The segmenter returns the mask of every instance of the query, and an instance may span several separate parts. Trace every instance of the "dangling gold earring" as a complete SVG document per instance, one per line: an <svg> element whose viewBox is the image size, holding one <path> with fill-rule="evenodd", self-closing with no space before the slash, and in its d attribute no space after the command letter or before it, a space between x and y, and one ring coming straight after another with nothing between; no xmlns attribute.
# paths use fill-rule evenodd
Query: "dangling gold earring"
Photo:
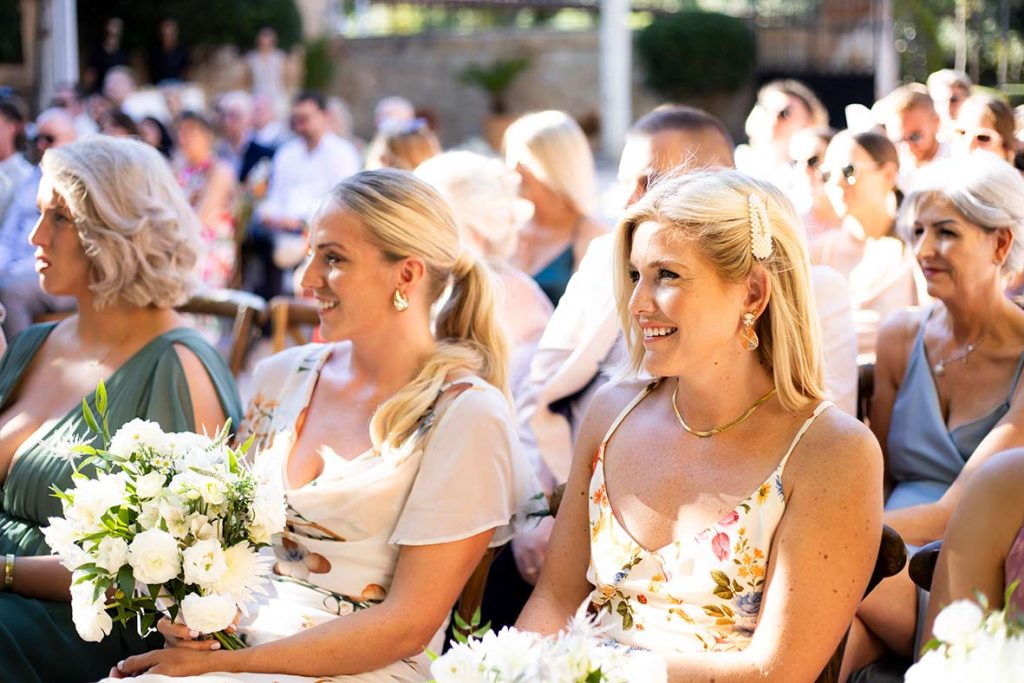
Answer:
<svg viewBox="0 0 1024 683"><path fill-rule="evenodd" d="M740 336L748 350L753 351L757 349L759 345L759 340L753 328L755 317L752 312L747 312L742 315L743 328L741 331Z"/></svg>
<svg viewBox="0 0 1024 683"><path fill-rule="evenodd" d="M409 304L408 298L402 293L400 289L396 288L393 295L392 304L396 311L403 312L408 308Z"/></svg>

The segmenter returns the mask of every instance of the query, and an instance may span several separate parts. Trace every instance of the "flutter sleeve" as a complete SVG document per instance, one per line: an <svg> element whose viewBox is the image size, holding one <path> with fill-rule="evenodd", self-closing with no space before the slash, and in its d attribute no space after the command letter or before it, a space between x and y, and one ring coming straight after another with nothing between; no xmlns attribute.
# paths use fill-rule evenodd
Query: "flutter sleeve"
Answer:
<svg viewBox="0 0 1024 683"><path fill-rule="evenodd" d="M531 524L547 511L547 503L516 437L509 405L499 391L489 385L475 383L453 399L430 434L417 475L390 541L393 545L427 545L461 540L490 529L495 530L490 546L498 546L507 542L526 524Z"/></svg>

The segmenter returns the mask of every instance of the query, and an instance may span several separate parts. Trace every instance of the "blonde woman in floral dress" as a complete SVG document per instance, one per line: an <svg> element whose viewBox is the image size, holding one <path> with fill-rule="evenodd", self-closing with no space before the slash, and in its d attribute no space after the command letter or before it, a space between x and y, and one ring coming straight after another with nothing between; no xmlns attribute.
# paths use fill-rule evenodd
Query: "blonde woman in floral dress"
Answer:
<svg viewBox="0 0 1024 683"><path fill-rule="evenodd" d="M448 616L462 587L488 547L508 542L518 524L544 506L531 470L516 442L507 394L505 342L495 319L489 270L460 248L457 230L445 203L429 186L404 171L364 171L340 184L315 218L310 235L310 258L302 279L319 303L322 334L329 342L290 349L265 361L255 371L254 398L245 421L262 458L272 458L287 496L287 527L274 541L273 586L241 620L239 630L251 648L233 652L218 651L210 641L191 641L183 628L163 620L160 629L173 647L122 661L114 677L144 673L140 681L246 682L419 681L428 673L425 647L440 653ZM451 293L431 332L430 308L450 283Z"/></svg>
<svg viewBox="0 0 1024 683"><path fill-rule="evenodd" d="M627 212L616 233L616 281L620 311L633 363L657 379L609 384L595 398L582 427L575 460L538 585L517 626L545 633L555 632L582 603L588 604L610 639L627 646L653 651L666 659L670 681L814 681L849 626L870 575L881 532L882 485L880 452L869 430L824 400L819 332L811 299L807 258L797 233L798 220L789 202L775 187L730 170L687 175L664 182Z"/></svg>

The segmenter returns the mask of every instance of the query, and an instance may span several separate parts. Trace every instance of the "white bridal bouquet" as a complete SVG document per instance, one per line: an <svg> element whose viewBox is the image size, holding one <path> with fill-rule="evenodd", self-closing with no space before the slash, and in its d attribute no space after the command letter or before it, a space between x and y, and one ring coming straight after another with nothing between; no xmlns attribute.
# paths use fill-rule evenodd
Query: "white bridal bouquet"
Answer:
<svg viewBox="0 0 1024 683"><path fill-rule="evenodd" d="M585 614L585 604L568 624L567 628L555 636L547 637L506 627L495 633L489 630L480 638L461 638L445 654L433 660L430 671L436 683L523 683L541 681L548 683L664 683L667 677L665 661L650 652L632 650L603 640L591 617Z"/></svg>
<svg viewBox="0 0 1024 683"><path fill-rule="evenodd" d="M83 400L83 414L90 429L103 437L103 450L82 444L70 446L69 458L75 463L74 486L66 491L54 490L63 503L64 517L52 517L44 531L48 545L72 573L72 617L81 638L97 642L110 633L114 619L122 624L136 618L140 634L149 633L163 613L202 634L211 634L228 650L244 646L238 637L224 631L256 593L263 593L270 562L258 553L285 524L284 494L277 476L242 463L249 442L236 451L226 446L229 424L214 439L193 433L164 433L156 423L136 419L124 425L110 438L106 415L107 395L102 382L96 391L97 418Z"/></svg>
<svg viewBox="0 0 1024 683"><path fill-rule="evenodd" d="M933 628L934 639L926 645L922 658L907 671L905 679L906 683L959 683L967 681L974 683L1018 683L1024 679L1024 618L1008 618L1008 608L998 611L989 611L985 596L978 595L978 603L968 600L959 600L945 607L936 617ZM1005 605L1010 606L1013 591L1018 586L1015 581L1007 590Z"/></svg>

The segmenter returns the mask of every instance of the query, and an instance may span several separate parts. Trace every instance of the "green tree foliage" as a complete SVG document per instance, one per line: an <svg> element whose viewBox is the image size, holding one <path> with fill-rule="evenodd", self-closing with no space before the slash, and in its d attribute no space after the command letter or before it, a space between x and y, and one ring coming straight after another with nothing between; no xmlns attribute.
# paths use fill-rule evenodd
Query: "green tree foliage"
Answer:
<svg viewBox="0 0 1024 683"><path fill-rule="evenodd" d="M21 34L21 25L22 19L20 2L0 2L0 63L21 63L23 60Z"/></svg>
<svg viewBox="0 0 1024 683"><path fill-rule="evenodd" d="M461 82L478 87L488 95L491 114L505 114L509 110L505 98L508 89L519 75L529 67L531 59L524 57L509 59L499 59L485 65L471 65L462 70L459 76Z"/></svg>
<svg viewBox="0 0 1024 683"><path fill-rule="evenodd" d="M303 89L324 92L328 88L334 73L334 63L330 55L328 39L324 38L319 38L308 43L306 47Z"/></svg>
<svg viewBox="0 0 1024 683"><path fill-rule="evenodd" d="M646 71L646 85L662 97L673 100L680 100L690 96L721 92L733 92L740 88L753 74L756 63L756 47L754 33L743 20L723 14L689 11L659 16L636 35L636 52Z"/></svg>
<svg viewBox="0 0 1024 683"><path fill-rule="evenodd" d="M79 27L80 41L87 54L101 38L105 21L112 16L121 18L125 25L123 44L126 51L145 51L157 44L159 24L163 19L170 18L178 22L181 42L191 48L235 43L242 49L252 48L259 28L270 26L277 31L279 45L287 49L302 40L302 19L293 0L162 0L158 2L145 2L134 0L89 0L79 5Z"/></svg>

